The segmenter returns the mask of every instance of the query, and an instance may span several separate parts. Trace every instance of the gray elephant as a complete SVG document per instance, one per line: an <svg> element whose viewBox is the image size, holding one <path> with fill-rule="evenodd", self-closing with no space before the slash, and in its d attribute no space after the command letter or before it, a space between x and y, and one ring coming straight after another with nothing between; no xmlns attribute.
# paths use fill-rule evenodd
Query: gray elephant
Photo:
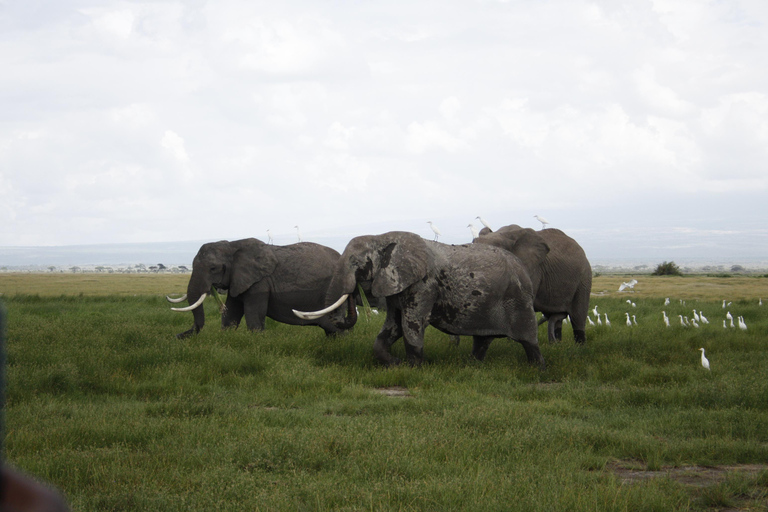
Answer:
<svg viewBox="0 0 768 512"><path fill-rule="evenodd" d="M334 310L360 285L371 290L373 297L386 297L387 316L374 344L374 355L384 364L399 364L399 360L391 355L390 347L403 336L408 359L411 364L420 364L423 359L424 331L429 324L448 334L474 336L473 356L482 361L491 342L496 337L510 337L523 345L529 362L545 366L537 341L532 284L518 257L498 248L476 244L456 246L425 240L416 234L405 232L391 232L382 234L356 237L349 242L338 263L326 297L326 303L337 302L326 309L310 313L294 312L305 319L313 319Z"/></svg>
<svg viewBox="0 0 768 512"><path fill-rule="evenodd" d="M548 339L553 342L562 338L562 321L570 315L576 343L583 343L587 340L585 330L587 319L592 282L592 269L584 251L578 243L559 229L550 228L537 231L515 225L509 225L492 232L487 229L482 230L475 243L488 244L506 249L517 256L529 270L529 274L535 294L534 309L544 314L544 320L548 321ZM550 249L543 261L531 248L537 244L546 244Z"/></svg>
<svg viewBox="0 0 768 512"><path fill-rule="evenodd" d="M340 310L326 317L310 321L299 319L292 313L292 309L311 309L323 307L325 296L340 256L336 250L318 244L305 242L284 246L269 245L255 238L234 241L222 241L204 244L195 257L186 295L180 299L167 299L173 302L188 299L190 306L185 308L172 308L177 311L193 311L194 323L192 328L176 336L182 338L195 334L203 328L205 321L204 311L201 304L212 287L228 291L226 302L221 321L222 328L237 327L244 316L249 330L264 330L266 317L288 324L299 325L318 325L330 334L351 328L357 319L353 296L348 300L346 315Z"/></svg>

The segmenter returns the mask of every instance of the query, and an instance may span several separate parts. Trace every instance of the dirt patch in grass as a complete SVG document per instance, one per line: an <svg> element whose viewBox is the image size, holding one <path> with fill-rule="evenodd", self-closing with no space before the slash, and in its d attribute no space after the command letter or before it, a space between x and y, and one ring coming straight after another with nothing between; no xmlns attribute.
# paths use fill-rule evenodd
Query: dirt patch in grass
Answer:
<svg viewBox="0 0 768 512"><path fill-rule="evenodd" d="M675 481L689 486L702 488L718 484L726 480L729 474L738 473L745 473L749 475L755 475L768 470L768 464L725 465L715 466L697 466L663 467L658 470L652 470L638 469L638 463L617 461L608 463L606 469L619 477L623 483L636 483L660 477L667 477Z"/></svg>
<svg viewBox="0 0 768 512"><path fill-rule="evenodd" d="M373 389L375 392L386 396L404 398L412 396L408 389L403 387L395 386L390 387L386 387Z"/></svg>

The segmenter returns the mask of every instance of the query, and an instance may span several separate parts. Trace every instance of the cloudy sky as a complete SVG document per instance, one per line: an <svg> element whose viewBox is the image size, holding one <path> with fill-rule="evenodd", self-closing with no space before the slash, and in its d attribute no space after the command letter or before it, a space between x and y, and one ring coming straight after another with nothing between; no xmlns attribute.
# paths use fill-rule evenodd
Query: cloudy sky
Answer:
<svg viewBox="0 0 768 512"><path fill-rule="evenodd" d="M449 244L470 241L469 223L481 215L495 227L512 223L538 228L537 213L581 241L588 253L601 256L768 258L768 3L763 0L556 0L300 1L206 0L174 1L0 0L0 246L41 246L265 237L269 228L278 244L295 242L297 224L306 241L403 229L432 237L426 221L433 220Z"/></svg>

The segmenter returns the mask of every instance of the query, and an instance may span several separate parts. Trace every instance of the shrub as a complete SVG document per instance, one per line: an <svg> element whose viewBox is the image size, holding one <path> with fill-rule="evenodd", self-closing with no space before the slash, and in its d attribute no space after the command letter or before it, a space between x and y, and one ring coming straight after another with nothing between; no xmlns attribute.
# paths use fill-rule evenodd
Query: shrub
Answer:
<svg viewBox="0 0 768 512"><path fill-rule="evenodd" d="M682 273L678 265L673 262L668 262L664 261L664 262L658 265L652 275L669 275L682 276Z"/></svg>

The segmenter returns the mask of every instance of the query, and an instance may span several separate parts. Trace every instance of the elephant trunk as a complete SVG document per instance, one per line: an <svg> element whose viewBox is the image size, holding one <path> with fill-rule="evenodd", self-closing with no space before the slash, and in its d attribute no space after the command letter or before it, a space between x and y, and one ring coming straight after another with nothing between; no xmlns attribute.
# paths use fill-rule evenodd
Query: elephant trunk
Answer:
<svg viewBox="0 0 768 512"><path fill-rule="evenodd" d="M202 330L205 324L205 315L204 308L202 303L211 287L211 284L193 270L193 274L190 278L187 291L187 299L190 306L187 308L178 308L179 310L192 311L193 315L194 323L192 328L184 332L177 334L177 338L182 339L195 334Z"/></svg>
<svg viewBox="0 0 768 512"><path fill-rule="evenodd" d="M347 299L347 313L342 324L338 327L343 330L351 329L355 325L357 321L357 310L356 303L355 299L353 295L349 295Z"/></svg>

